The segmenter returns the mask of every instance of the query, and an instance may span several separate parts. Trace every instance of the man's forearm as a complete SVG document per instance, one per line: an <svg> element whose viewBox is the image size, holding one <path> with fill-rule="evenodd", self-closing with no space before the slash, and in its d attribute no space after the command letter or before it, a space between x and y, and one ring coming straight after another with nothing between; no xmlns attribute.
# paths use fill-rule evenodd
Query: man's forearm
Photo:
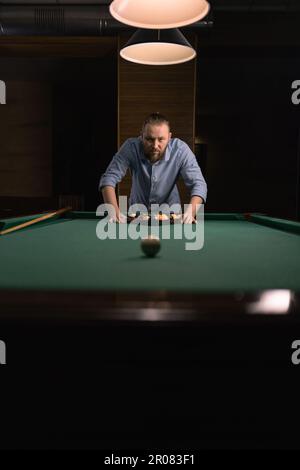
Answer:
<svg viewBox="0 0 300 470"><path fill-rule="evenodd" d="M112 186L104 186L102 189L102 193L104 201L107 204L109 204L113 206L115 210L115 213L118 214L119 212L119 208L117 200L115 188Z"/></svg>
<svg viewBox="0 0 300 470"><path fill-rule="evenodd" d="M196 215L200 205L203 203L203 199L201 197L197 196L192 196L189 203L189 210L191 210L192 216L193 217L195 218Z"/></svg>

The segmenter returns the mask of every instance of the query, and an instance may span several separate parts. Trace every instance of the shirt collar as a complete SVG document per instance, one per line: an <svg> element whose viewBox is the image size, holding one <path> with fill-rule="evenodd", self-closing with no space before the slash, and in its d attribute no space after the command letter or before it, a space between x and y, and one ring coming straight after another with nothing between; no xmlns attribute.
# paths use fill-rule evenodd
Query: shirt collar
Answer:
<svg viewBox="0 0 300 470"><path fill-rule="evenodd" d="M162 160L168 161L170 159L171 147L170 149L171 140L170 140L166 148L165 153Z"/></svg>

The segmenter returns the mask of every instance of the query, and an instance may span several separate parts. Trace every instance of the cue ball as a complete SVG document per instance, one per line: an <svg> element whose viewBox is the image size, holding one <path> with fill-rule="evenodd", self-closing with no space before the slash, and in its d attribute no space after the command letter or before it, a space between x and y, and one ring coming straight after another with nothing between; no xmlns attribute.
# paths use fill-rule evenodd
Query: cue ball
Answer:
<svg viewBox="0 0 300 470"><path fill-rule="evenodd" d="M160 242L159 238L150 235L146 238L142 239L141 244L141 246L142 250L147 257L153 257L159 252L160 248Z"/></svg>

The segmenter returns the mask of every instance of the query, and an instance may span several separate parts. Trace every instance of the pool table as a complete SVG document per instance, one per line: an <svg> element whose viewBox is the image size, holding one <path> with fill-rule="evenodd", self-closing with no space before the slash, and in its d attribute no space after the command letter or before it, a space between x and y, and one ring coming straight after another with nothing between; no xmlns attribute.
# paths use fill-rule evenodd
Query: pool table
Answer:
<svg viewBox="0 0 300 470"><path fill-rule="evenodd" d="M293 340L300 339L300 224L257 214L204 214L204 243L201 250L185 251L185 239L174 239L176 225L170 227L170 239L161 240L161 249L155 258L146 258L140 247L140 240L122 239L100 240L95 234L100 219L93 213L68 212L64 215L0 237L0 339L7 344L7 365L0 367L7 374L3 389L0 440L0 448L80 448L117 449L151 448L170 449L243 448L299 448L298 422L300 418L298 399L300 371L291 361ZM0 231L28 220L33 217L1 220ZM186 229L189 237L197 227L190 225Z"/></svg>
<svg viewBox="0 0 300 470"><path fill-rule="evenodd" d="M170 226L170 239L161 240L161 250L155 258L149 259L142 253L139 240L123 239L112 239L100 240L96 235L96 227L100 220L94 213L80 212L70 212L59 218L55 218L0 237L1 268L0 275L0 299L5 308L0 315L41 315L65 319L74 315L87 317L152 320L196 320L206 316L206 320L215 321L216 316L221 314L223 319L230 314L271 313L282 314L299 312L300 270L300 223L253 214L205 214L204 227L204 243L202 249L187 251L185 233L181 239L174 239L175 226ZM0 220L0 230L28 221L30 217ZM185 226L191 238L195 232L195 226ZM281 312L276 300L281 304ZM26 312L21 306L26 306Z"/></svg>

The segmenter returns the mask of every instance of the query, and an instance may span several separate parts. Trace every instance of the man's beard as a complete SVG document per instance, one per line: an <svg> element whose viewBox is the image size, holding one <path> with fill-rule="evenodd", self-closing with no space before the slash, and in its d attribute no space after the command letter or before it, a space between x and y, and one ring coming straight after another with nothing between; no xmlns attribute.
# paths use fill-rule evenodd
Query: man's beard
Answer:
<svg viewBox="0 0 300 470"><path fill-rule="evenodd" d="M161 159L164 153L165 152L160 152L158 151L157 153L153 153L151 152L145 153L146 156L151 163L154 163Z"/></svg>

